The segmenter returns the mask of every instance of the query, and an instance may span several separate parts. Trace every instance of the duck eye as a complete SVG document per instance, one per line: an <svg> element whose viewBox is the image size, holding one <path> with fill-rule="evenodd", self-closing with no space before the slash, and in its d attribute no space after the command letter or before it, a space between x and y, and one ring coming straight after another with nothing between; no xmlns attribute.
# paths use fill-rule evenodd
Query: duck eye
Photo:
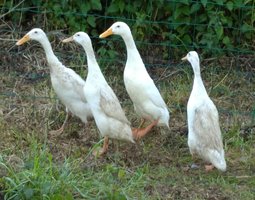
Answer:
<svg viewBox="0 0 255 200"><path fill-rule="evenodd" d="M37 31L33 32L37 34L38 32Z"/></svg>
<svg viewBox="0 0 255 200"><path fill-rule="evenodd" d="M80 36L80 34L77 34L77 36Z"/></svg>
<svg viewBox="0 0 255 200"><path fill-rule="evenodd" d="M117 28L120 28L120 25L117 25Z"/></svg>

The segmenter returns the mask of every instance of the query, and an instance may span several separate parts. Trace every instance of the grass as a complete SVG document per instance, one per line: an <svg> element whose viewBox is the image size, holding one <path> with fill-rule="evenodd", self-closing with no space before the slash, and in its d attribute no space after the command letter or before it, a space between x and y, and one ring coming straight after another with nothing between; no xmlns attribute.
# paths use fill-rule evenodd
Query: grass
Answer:
<svg viewBox="0 0 255 200"><path fill-rule="evenodd" d="M156 128L142 140L134 144L115 140L111 140L109 152L103 157L95 158L91 153L93 149L102 144L95 124L92 120L85 126L79 119L72 117L64 133L56 138L49 137L48 132L59 127L63 121L65 116L64 107L58 101L50 85L47 67L33 68L32 66L44 65L40 59L33 63L26 61L26 69L20 69L18 74L16 69L7 69L1 72L0 123L1 140L0 145L1 154L0 161L0 177L1 197L7 199L110 199L114 200L135 199L231 199L255 199L255 186L255 155L254 116L252 112L254 108L253 84L247 84L247 71L225 67L218 63L209 64L202 67L202 74L207 90L218 108L225 147L228 169L226 173L221 173L216 170L210 173L205 172L201 161L197 162L201 165L200 169L185 171L186 167L192 163L187 144L186 106L192 85L193 76L190 66L186 65L170 68L165 72L177 72L165 79L161 69L149 69L150 73L155 77L161 77L157 84L171 112L170 131L160 128ZM124 89L122 77L123 67L118 66L119 72L112 75L110 70L104 72L107 80L117 94L125 111L133 126L137 126L140 122L133 110L132 104ZM85 74L83 67L78 69L81 74ZM27 75L33 72L33 76L23 76L28 71ZM46 76L37 76L44 72ZM249 83L253 83L250 78Z"/></svg>

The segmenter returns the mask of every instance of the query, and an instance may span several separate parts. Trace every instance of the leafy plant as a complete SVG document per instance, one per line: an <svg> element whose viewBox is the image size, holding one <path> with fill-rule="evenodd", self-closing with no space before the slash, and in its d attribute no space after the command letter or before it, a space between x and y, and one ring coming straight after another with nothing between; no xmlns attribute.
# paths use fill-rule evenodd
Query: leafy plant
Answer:
<svg viewBox="0 0 255 200"><path fill-rule="evenodd" d="M233 1L229 0L197 1L180 0L178 1L165 1L161 0L157 1L150 0L145 2L138 0L131 1L117 0L102 1L98 0L90 0L85 2L81 0L73 1L60 1L55 0L49 1L24 1L20 9L16 9L9 14L5 16L5 20L11 20L17 24L20 22L25 25L32 19L32 23L41 26L49 30L63 29L67 32L86 31L91 35L97 37L103 31L111 25L113 21L121 20L126 22L131 26L132 32L136 41L148 42L158 46L161 42L167 44L160 46L162 54L158 55L159 59L163 55L162 59L169 57L169 47L175 56L183 55L189 49L201 49L209 54L235 53L244 50L251 52L254 50L254 24L255 18L254 5L254 1L250 0L242 1L243 0ZM2 13L12 9L18 2L17 1L4 1L1 11ZM141 49L145 54L156 48L148 44L148 48ZM100 44L96 43L96 46ZM114 53L109 54L114 55Z"/></svg>
<svg viewBox="0 0 255 200"><path fill-rule="evenodd" d="M0 181L4 188L5 199L42 199L42 197L50 199L65 199L69 200L73 199L70 190L70 185L68 182L68 177L71 175L67 168L59 169L53 164L52 155L46 150L41 148L39 144L32 144L32 150L33 154L28 159L25 163L24 168L20 171L18 171L10 165L5 163L3 159L0 162L1 167L4 167L7 171L7 175L3 177Z"/></svg>

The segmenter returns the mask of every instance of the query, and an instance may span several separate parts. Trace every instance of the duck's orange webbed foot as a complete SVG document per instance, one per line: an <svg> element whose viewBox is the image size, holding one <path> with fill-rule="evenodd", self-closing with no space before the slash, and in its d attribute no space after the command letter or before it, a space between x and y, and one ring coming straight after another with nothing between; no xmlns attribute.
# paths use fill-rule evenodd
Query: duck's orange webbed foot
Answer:
<svg viewBox="0 0 255 200"><path fill-rule="evenodd" d="M211 165L205 165L205 171L208 172L212 171L214 169L214 165L210 164Z"/></svg>
<svg viewBox="0 0 255 200"><path fill-rule="evenodd" d="M159 120L154 120L151 124L144 128L133 128L132 130L133 138L135 139L139 139L145 136L153 127L157 125Z"/></svg>
<svg viewBox="0 0 255 200"><path fill-rule="evenodd" d="M101 156L107 152L109 144L109 138L107 137L104 138L104 143L102 148L97 149L93 151L93 155L96 157L99 156Z"/></svg>
<svg viewBox="0 0 255 200"><path fill-rule="evenodd" d="M68 120L70 116L70 113L67 111L65 119L62 125L59 129L55 130L52 130L49 132L50 136L55 137L57 137L63 132Z"/></svg>

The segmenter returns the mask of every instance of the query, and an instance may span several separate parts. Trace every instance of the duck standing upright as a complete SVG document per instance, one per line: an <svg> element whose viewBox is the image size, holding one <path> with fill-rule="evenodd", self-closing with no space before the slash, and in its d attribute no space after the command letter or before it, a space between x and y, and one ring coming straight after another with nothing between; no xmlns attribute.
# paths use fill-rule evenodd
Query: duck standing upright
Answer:
<svg viewBox="0 0 255 200"><path fill-rule="evenodd" d="M130 123L126 117L124 112L122 109L118 99L113 91L105 79L96 60L90 37L84 32L78 32L63 41L64 43L74 41L81 45L84 49L87 56L88 68L88 73L86 81L84 88L84 94L89 104L95 120L97 126L101 134L104 138L104 143L103 148L100 149L98 153L100 155L104 154L107 151L108 147L109 138L113 138L126 141L133 142L137 138L137 134L139 134L147 131L147 129L131 129Z"/></svg>
<svg viewBox="0 0 255 200"><path fill-rule="evenodd" d="M165 103L153 81L149 75L146 69L139 53L136 47L131 31L129 27L126 23L122 22L115 22L110 28L100 35L100 38L104 38L109 36L113 34L120 35L123 39L125 43L127 51L127 59L124 71L124 83L127 91L134 105L134 108L137 114L143 119L142 124L147 120L151 121L151 124L149 125L154 124L158 126L165 126L169 129L169 118L170 118L168 109ZM138 135L138 138L143 136L149 132L147 132L142 135Z"/></svg>
<svg viewBox="0 0 255 200"><path fill-rule="evenodd" d="M226 164L221 133L219 122L218 112L216 107L209 97L204 86L201 76L200 71L200 63L198 54L194 51L190 51L182 60L187 60L191 63L194 73L194 79L192 91L189 98L187 107L188 123L188 144L190 152L192 156L197 155L203 159L207 162L212 163L209 165L205 165L206 171L210 171L215 167L222 171L226 171Z"/></svg>
<svg viewBox="0 0 255 200"><path fill-rule="evenodd" d="M85 85L85 81L77 74L71 69L64 66L58 59L54 54L50 43L46 35L43 30L38 28L35 28L30 31L22 38L15 45L21 45L25 43L30 40L35 40L39 42L42 46L45 52L47 61L49 65L50 69L50 75L52 86L58 97L61 101L66 107L66 117L62 125L59 129L55 131L51 131L52 134L57 135L63 132L65 126L70 112L81 119L85 123L87 123L87 118L92 117L92 113L83 93L83 86Z"/></svg>

